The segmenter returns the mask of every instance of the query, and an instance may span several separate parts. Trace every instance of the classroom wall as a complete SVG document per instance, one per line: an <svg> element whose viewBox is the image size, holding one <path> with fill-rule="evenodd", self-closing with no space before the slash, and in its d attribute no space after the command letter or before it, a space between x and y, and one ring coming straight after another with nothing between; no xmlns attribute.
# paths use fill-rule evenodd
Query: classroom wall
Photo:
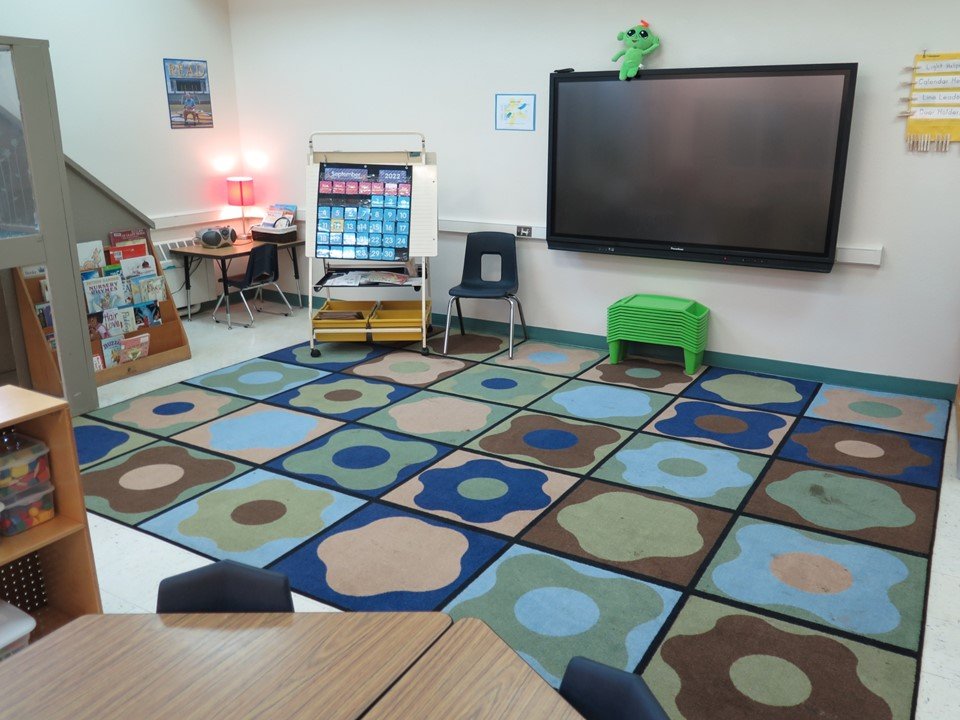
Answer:
<svg viewBox="0 0 960 720"><path fill-rule="evenodd" d="M950 0L927 2L915 13L899 3L860 0L777 3L690 1L686 3L558 0L548 5L497 0L465 6L432 0L357 1L347 4L319 0L229 0L241 135L244 151L262 159L257 175L258 201L303 201L303 170L308 133L326 129L411 129L423 131L439 157L442 220L545 225L548 75L555 68L612 69L611 56L620 48L615 34L645 17L662 38L662 48L648 58L648 68L856 61L860 66L840 232L841 246L884 246L883 267L841 265L828 275L547 251L543 241L520 242L521 292L530 324L603 335L607 304L634 291L693 296L713 309L709 348L718 352L953 383L960 363L960 338L953 327L960 305L956 276L960 251L960 203L956 202L957 146L947 155L905 153L898 113L903 67L922 49L955 51L960 4ZM537 131L532 133L493 131L495 92L537 93ZM444 233L434 265L434 299L445 306L445 289L459 280L464 236ZM505 305L479 303L464 309L477 318L505 319Z"/></svg>
<svg viewBox="0 0 960 720"><path fill-rule="evenodd" d="M0 18L0 35L39 38L49 40L64 152L126 199L155 218L226 204L225 176L239 170L239 137L234 83L233 52L226 0L166 0L162 3L116 0L86 0L78 4L48 0L4 0ZM207 129L171 130L169 121L162 61L164 57L207 60L215 127Z"/></svg>

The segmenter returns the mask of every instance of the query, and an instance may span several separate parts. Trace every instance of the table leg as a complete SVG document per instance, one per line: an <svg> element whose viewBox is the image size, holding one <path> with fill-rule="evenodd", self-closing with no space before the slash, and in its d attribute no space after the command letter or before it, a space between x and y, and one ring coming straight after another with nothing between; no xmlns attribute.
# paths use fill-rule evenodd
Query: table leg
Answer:
<svg viewBox="0 0 960 720"><path fill-rule="evenodd" d="M217 259L220 266L222 282L222 292L224 296L224 300L226 307L226 313L228 329L232 329L230 300L228 291L227 278L227 259L221 257Z"/></svg>
<svg viewBox="0 0 960 720"><path fill-rule="evenodd" d="M186 300L188 312L188 321L192 320L191 311L191 282L190 278L191 272L191 260L189 255L183 255L183 261L185 277Z"/></svg>
<svg viewBox="0 0 960 720"><path fill-rule="evenodd" d="M304 307L303 306L300 281L300 277L297 256L297 247L292 246L288 248L290 254L297 288L298 302L300 308Z"/></svg>

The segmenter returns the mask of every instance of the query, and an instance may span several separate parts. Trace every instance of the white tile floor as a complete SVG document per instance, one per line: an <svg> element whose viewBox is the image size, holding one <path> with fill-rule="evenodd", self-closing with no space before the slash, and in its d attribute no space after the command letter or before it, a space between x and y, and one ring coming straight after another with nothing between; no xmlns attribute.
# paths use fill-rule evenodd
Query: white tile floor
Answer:
<svg viewBox="0 0 960 720"><path fill-rule="evenodd" d="M916 720L944 720L960 718L960 606L956 600L960 595L960 481L957 470L956 416L954 412L949 432L932 571ZM291 317L260 313L253 329L214 324L208 312L185 324L193 355L192 359L99 388L100 406L105 406L235 363L306 340L310 336L306 310L297 309ZM157 588L162 578L209 563L205 558L112 521L89 514L94 551L105 613L152 612L155 608ZM297 611L337 611L321 603L295 593L294 605Z"/></svg>

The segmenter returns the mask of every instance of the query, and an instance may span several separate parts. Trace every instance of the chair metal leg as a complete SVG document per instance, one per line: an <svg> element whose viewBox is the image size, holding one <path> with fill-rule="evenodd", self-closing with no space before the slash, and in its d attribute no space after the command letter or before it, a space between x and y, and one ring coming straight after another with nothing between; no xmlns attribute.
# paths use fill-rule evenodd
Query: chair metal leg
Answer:
<svg viewBox="0 0 960 720"><path fill-rule="evenodd" d="M505 298L510 306L509 325L508 355L509 359L513 359L514 331L515 303L514 305L514 299L507 295Z"/></svg>
<svg viewBox="0 0 960 720"><path fill-rule="evenodd" d="M458 315L460 330L461 335L465 335L463 316L460 299L459 297L455 297Z"/></svg>
<svg viewBox="0 0 960 720"><path fill-rule="evenodd" d="M245 327L252 327L254 324L254 317L251 310L249 305L242 290L238 290L238 292L250 318L250 323Z"/></svg>
<svg viewBox="0 0 960 720"><path fill-rule="evenodd" d="M456 297L450 297L448 304L445 328L443 350L443 354L447 355L449 333L450 327L452 307Z"/></svg>
<svg viewBox="0 0 960 720"><path fill-rule="evenodd" d="M223 302L227 295L225 290L219 297L213 311L212 316L216 324L221 322L217 317L216 313ZM227 321L228 329L232 329L231 320L229 313L227 315ZM227 300L227 306L229 309L229 300Z"/></svg>
<svg viewBox="0 0 960 720"><path fill-rule="evenodd" d="M292 315L292 307L289 303L284 294L277 283L271 283L276 289L287 308L288 312L283 314L286 316ZM262 287L260 288L261 292L262 292Z"/></svg>
<svg viewBox="0 0 960 720"><path fill-rule="evenodd" d="M519 311L519 314L523 331L524 341L528 339L527 329L523 312L522 305L519 300L516 296L511 296L515 302Z"/></svg>

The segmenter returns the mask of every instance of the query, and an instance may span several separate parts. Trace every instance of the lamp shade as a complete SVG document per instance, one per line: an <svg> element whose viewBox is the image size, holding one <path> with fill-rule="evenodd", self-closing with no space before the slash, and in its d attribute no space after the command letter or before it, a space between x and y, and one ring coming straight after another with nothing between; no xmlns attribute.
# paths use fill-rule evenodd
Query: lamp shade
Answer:
<svg viewBox="0 0 960 720"><path fill-rule="evenodd" d="M227 200L229 205L246 207L254 204L253 178L249 177L239 176L227 177L227 189L228 193Z"/></svg>

